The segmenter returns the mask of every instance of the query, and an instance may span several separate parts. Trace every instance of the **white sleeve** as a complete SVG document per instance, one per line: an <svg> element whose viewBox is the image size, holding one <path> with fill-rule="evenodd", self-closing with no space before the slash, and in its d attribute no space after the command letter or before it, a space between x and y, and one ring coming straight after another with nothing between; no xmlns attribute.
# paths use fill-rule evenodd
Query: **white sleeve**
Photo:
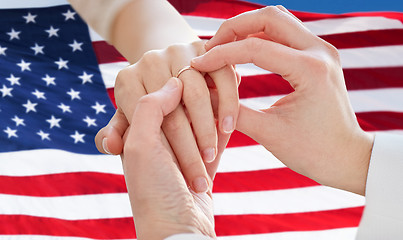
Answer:
<svg viewBox="0 0 403 240"><path fill-rule="evenodd" d="M199 234L189 233L191 234L178 234L171 236L167 238L164 239L166 240L213 240L212 238Z"/></svg>
<svg viewBox="0 0 403 240"><path fill-rule="evenodd" d="M111 28L114 21L117 15L124 6L130 2L130 0L68 0L73 7L80 15L86 22L89 25L101 36L106 40L110 40Z"/></svg>
<svg viewBox="0 0 403 240"><path fill-rule="evenodd" d="M375 138L372 154L369 166L366 188L366 204L363 216L357 234L357 240L372 240L379 239L388 240L403 239L403 136L383 133L378 133Z"/></svg>

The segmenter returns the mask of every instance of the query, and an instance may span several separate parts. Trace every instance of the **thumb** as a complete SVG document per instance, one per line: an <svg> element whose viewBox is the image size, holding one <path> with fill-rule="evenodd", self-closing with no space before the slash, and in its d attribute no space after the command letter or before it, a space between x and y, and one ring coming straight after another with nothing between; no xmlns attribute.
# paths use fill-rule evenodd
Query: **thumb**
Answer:
<svg viewBox="0 0 403 240"><path fill-rule="evenodd" d="M240 131L253 139L259 143L263 145L267 140L269 138L269 134L265 134L270 132L269 127L267 123L270 117L270 113L265 111L254 110L245 106L241 104L240 107L239 114L237 122L236 130Z"/></svg>
<svg viewBox="0 0 403 240"><path fill-rule="evenodd" d="M97 148L101 153L112 154L117 155L122 153L123 147L123 141L122 139L125 132L129 125L129 124L123 112L118 108L113 116L107 125L100 130L97 134L95 138L95 143Z"/></svg>
<svg viewBox="0 0 403 240"><path fill-rule="evenodd" d="M183 83L177 78L171 78L160 90L144 96L140 98L137 104L132 120L131 124L134 127L136 134L133 134L133 136L138 134L146 139L150 138L149 137L150 133L156 133L160 137L160 130L162 122L164 117L170 113L177 107L180 102L182 95Z"/></svg>

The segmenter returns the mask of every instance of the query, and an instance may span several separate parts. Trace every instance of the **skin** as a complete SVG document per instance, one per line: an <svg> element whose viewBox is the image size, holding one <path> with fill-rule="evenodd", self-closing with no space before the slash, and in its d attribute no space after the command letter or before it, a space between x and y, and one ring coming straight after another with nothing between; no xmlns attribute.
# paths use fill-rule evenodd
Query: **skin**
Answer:
<svg viewBox="0 0 403 240"><path fill-rule="evenodd" d="M162 239L177 233L198 233L215 238L211 193L211 188L205 193L197 194L188 188L186 182L178 165L175 157L171 150L167 148L161 130L161 126L164 118L177 108L182 96L183 84L179 79L171 78L162 89L140 98L137 104L127 136L122 157L123 167L134 218L138 239L145 239L149 240Z"/></svg>
<svg viewBox="0 0 403 240"><path fill-rule="evenodd" d="M203 44L180 14L166 0L133 0L123 7L117 15L112 24L109 42L133 65L124 69L119 73L115 85L115 93L117 108L116 113L107 125L99 131L95 139L96 146L100 152L110 154L121 154L123 149L123 136L131 122L136 103L143 95L154 92L162 87L170 77L176 76L180 69L190 64L192 58L205 52ZM188 184L197 192L205 192L214 175L204 165L214 161L218 162L223 149L221 142L227 142L235 127L238 116L239 108L237 86L237 77L232 67L225 67L219 70L203 74L193 70L184 71L179 78L184 82L183 105L179 105L176 110L166 117L162 126L164 135L177 157ZM214 116L210 100L210 88L207 87L205 78L211 80L219 98L218 113ZM86 19L85 12L81 12L82 17L91 25L92 19Z"/></svg>
<svg viewBox="0 0 403 240"><path fill-rule="evenodd" d="M369 163L374 137L370 134L363 131L359 126L349 101L337 49L313 34L296 18L282 6L261 9L242 14L225 22L210 41L206 45L207 53L192 60L192 66L201 71L213 71L229 64L252 63L260 67L280 75L291 84L295 91L282 98L267 109L261 110L254 110L241 106L238 120L237 129L251 137L264 146L286 165L295 171L325 185L364 195Z"/></svg>

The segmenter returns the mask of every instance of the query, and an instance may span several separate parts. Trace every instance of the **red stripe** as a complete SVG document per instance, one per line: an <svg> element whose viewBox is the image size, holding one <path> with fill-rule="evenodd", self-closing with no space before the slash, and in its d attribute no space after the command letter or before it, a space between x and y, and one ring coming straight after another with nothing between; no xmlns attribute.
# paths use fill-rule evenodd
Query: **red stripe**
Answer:
<svg viewBox="0 0 403 240"><path fill-rule="evenodd" d="M395 130L399 130L403 129L403 113L401 112L364 112L360 113L356 113L357 117L357 119L362 129L366 131L376 131Z"/></svg>
<svg viewBox="0 0 403 240"><path fill-rule="evenodd" d="M356 207L343 209L323 211L286 214L250 215L225 215L215 216L216 232L218 236L223 236L266 233L272 233L290 231L310 231L352 227L358 226L363 209L363 207ZM83 237L94 239L122 239L135 238L133 218L94 219L88 220L65 220L53 218L40 217L21 215L0 215L0 234L7 235L39 235L60 236Z"/></svg>
<svg viewBox="0 0 403 240"><path fill-rule="evenodd" d="M127 61L113 46L109 44L105 41L94 41L96 42L92 42L92 45L99 65L100 64Z"/></svg>
<svg viewBox="0 0 403 240"><path fill-rule="evenodd" d="M79 173L69 173L19 177L11 176L0 176L0 181L2 184L0 188L0 194L6 194L40 197L53 197L83 195L92 194L127 193L125 182L123 175L88 172L81 172ZM315 186L319 184L287 168L274 169L255 171L224 173L217 173L214 183L214 192L236 192L259 191L275 190ZM27 183L31 184L29 188L25 187Z"/></svg>
<svg viewBox="0 0 403 240"><path fill-rule="evenodd" d="M353 208L349 208L334 210L311 212L289 214L255 215L239 215L215 216L216 232L218 236L225 236L251 234L256 234L271 233L293 231L310 231L342 228L353 227L357 227L361 218L363 207L357 207Z"/></svg>
<svg viewBox="0 0 403 240"><path fill-rule="evenodd" d="M403 67L389 67L385 68L352 69L343 69L347 90L361 90L385 88L398 87L403 87L403 82L402 78L403 74ZM292 92L293 90L289 83L280 76L275 74L264 74L266 75L243 76L239 89L239 98L249 98L288 94Z"/></svg>
<svg viewBox="0 0 403 240"><path fill-rule="evenodd" d="M133 218L96 219L88 220L65 220L53 218L39 217L23 215L0 215L0 234L5 235L42 235L59 236L82 237L94 239L124 239L135 238L135 235Z"/></svg>
<svg viewBox="0 0 403 240"><path fill-rule="evenodd" d="M382 46L393 45L403 45L403 29L388 29L386 30L375 30L359 32L346 33L334 34L330 35L320 36L321 38L330 43L339 49L353 48L368 47Z"/></svg>
<svg viewBox="0 0 403 240"><path fill-rule="evenodd" d="M262 170L256 171L221 173L217 173L214 183L213 192L217 193L230 192L264 191L306 187L319 185L318 183L287 168L280 168L276 169Z"/></svg>
<svg viewBox="0 0 403 240"><path fill-rule="evenodd" d="M5 194L21 195L46 197L65 196L92 194L115 193L122 193L127 192L125 182L123 175L111 174L95 172L80 172L76 173L68 173L52 174L32 176L0 176L1 187L0 188L0 193ZM26 187L28 182L31 187Z"/></svg>
<svg viewBox="0 0 403 240"><path fill-rule="evenodd" d="M264 7L264 5L261 5L242 1L226 0L194 0L190 1L186 0L169 0L170 3L183 15L202 16L206 17L219 18L229 18L244 12ZM291 11L294 15L303 21L309 21L333 18L341 18L363 16L380 16L399 20L403 22L403 13L397 12L361 12L357 13L335 14L312 13L296 11Z"/></svg>

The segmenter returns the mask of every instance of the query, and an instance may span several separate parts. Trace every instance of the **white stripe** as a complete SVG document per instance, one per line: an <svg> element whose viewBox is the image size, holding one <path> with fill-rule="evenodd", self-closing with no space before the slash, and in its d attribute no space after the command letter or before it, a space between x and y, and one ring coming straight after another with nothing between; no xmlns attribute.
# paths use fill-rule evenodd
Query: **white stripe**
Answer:
<svg viewBox="0 0 403 240"><path fill-rule="evenodd" d="M105 41L98 33L89 26L88 25L90 38L92 42L101 41Z"/></svg>
<svg viewBox="0 0 403 240"><path fill-rule="evenodd" d="M252 192L230 193L217 193L213 194L214 204L214 214L219 215L258 214L273 214L294 213L298 213L315 211L332 210L344 208L363 206L366 203L364 197L344 191L324 186L313 186L315 187L310 187L290 189Z"/></svg>
<svg viewBox="0 0 403 240"><path fill-rule="evenodd" d="M252 171L270 169L281 168L286 166L282 163L261 145L254 145L252 146L236 147L230 148L226 148L221 158L220 163L218 168L218 172L235 172Z"/></svg>
<svg viewBox="0 0 403 240"><path fill-rule="evenodd" d="M0 214L16 214L44 217L56 218L68 220L100 219L105 218L113 218L130 217L132 216L131 207L129 201L128 193L116 193L114 194L106 194L86 195L59 197L39 197L21 196L4 194L0 194Z"/></svg>
<svg viewBox="0 0 403 240"><path fill-rule="evenodd" d="M361 68L389 67L396 67L403 66L403 45L398 45L396 46L390 46L370 47L362 48L340 49L339 52L342 66L344 69ZM270 74L271 72L260 68L252 64L241 64L236 66L237 71L243 76L249 76L266 74Z"/></svg>
<svg viewBox="0 0 403 240"><path fill-rule="evenodd" d="M128 66L130 64L127 62L114 62L116 63L100 64L99 66L101 74L105 84L106 88L110 88L114 87L116 78L120 70Z"/></svg>
<svg viewBox="0 0 403 240"><path fill-rule="evenodd" d="M215 215L252 214L266 214L297 213L315 211L319 211L361 206L364 204L364 198L360 196L343 191L321 186L281 190L252 192L230 193L213 193L214 202ZM102 194L56 197L37 197L0 194L0 214L8 214L25 215L56 218L68 220L114 218L131 217L132 213L127 193L115 193L113 194Z"/></svg>
<svg viewBox="0 0 403 240"><path fill-rule="evenodd" d="M78 154L60 150L50 149L41 149L39 150L32 150L0 153L0 175L7 176L27 176L71 172L97 172L117 174L123 174L123 172L120 157L118 156L105 155L101 154L94 155Z"/></svg>
<svg viewBox="0 0 403 240"><path fill-rule="evenodd" d="M312 21L304 22L304 25L309 29L316 35L326 35L340 33L355 32L372 30L395 29L403 29L403 23L396 19L385 18L387 17L376 16L378 17L352 17L336 19L327 19Z"/></svg>
<svg viewBox="0 0 403 240"><path fill-rule="evenodd" d="M316 35L326 35L340 33L353 32L373 30L392 29L403 29L403 24L399 20L393 19L378 16L376 17L353 17L334 19L328 19L304 22L304 25L309 29ZM225 19L194 16L183 16L188 23L196 32L200 36L213 36L220 26L224 21Z"/></svg>
<svg viewBox="0 0 403 240"><path fill-rule="evenodd" d="M67 5L69 4L67 0L0 0L0 8L4 9L23 8L34 8L49 7L63 5Z"/></svg>
<svg viewBox="0 0 403 240"><path fill-rule="evenodd" d="M263 234L257 234L232 236L218 237L219 240L257 240L255 239L264 240L323 240L354 240L358 228L338 228L340 229L335 229L316 231L304 231L286 232Z"/></svg>
<svg viewBox="0 0 403 240"><path fill-rule="evenodd" d="M349 97L352 105L355 112L362 112L385 111L390 111L403 112L403 88L391 88L389 89L361 90L348 91ZM277 101L286 95L275 95L277 96L258 97L254 98L242 99L239 101L246 106L253 109L267 109Z"/></svg>

